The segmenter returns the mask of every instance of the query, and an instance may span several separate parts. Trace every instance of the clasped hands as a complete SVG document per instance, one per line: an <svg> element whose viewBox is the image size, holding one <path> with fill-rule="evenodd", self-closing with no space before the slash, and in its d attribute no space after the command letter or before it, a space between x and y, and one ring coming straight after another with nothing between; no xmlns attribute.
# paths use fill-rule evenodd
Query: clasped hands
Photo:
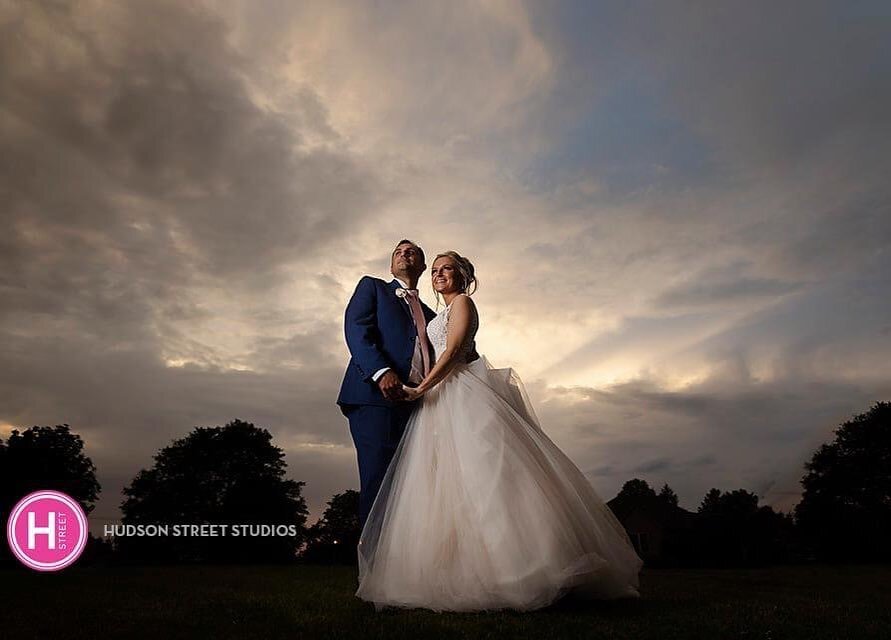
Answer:
<svg viewBox="0 0 891 640"><path fill-rule="evenodd" d="M391 370L387 370L381 377L377 383L385 399L392 401L410 401L417 400L422 394L415 389L404 385L396 374Z"/></svg>

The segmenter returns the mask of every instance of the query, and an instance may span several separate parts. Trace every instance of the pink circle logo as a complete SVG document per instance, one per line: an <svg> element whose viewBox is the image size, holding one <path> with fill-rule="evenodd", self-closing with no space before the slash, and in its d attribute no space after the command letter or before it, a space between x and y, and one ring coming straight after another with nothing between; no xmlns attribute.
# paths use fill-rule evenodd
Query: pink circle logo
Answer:
<svg viewBox="0 0 891 640"><path fill-rule="evenodd" d="M86 515L78 503L65 493L52 490L40 490L27 495L19 501L11 511L7 524L7 538L11 551L24 565L39 571L57 571L74 563L84 550L88 537L88 528Z"/></svg>

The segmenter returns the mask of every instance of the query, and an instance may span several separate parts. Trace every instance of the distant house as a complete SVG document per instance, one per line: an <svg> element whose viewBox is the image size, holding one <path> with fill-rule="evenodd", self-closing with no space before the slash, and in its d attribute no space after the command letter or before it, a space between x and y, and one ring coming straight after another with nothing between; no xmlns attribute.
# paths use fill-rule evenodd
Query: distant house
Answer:
<svg viewBox="0 0 891 640"><path fill-rule="evenodd" d="M606 503L625 528L637 552L646 563L655 565L679 563L689 556L693 539L693 527L697 514L657 498L637 501L624 500L618 496Z"/></svg>

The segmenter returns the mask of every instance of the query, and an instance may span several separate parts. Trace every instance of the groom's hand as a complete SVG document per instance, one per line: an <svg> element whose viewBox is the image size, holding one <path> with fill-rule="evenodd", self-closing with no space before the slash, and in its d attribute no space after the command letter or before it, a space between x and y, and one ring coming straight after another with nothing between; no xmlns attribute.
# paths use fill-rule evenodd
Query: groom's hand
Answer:
<svg viewBox="0 0 891 640"><path fill-rule="evenodd" d="M387 400L396 401L404 399L405 393L402 387L402 383L397 374L390 370L383 374L377 383L382 393Z"/></svg>

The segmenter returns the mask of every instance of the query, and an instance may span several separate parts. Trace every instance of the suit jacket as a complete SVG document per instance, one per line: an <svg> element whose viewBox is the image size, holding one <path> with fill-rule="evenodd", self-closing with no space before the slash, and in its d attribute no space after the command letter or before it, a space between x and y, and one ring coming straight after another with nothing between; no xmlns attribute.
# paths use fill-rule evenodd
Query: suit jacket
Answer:
<svg viewBox="0 0 891 640"><path fill-rule="evenodd" d="M342 383L337 401L339 405L365 405L394 406L394 402L385 399L372 376L383 367L390 367L405 383L409 377L417 332L408 303L394 294L401 284L395 279L388 283L378 278L364 275L358 283L345 311L344 325L345 339L351 355ZM429 322L436 314L426 305L421 303L425 318ZM430 358L433 363L432 348Z"/></svg>

